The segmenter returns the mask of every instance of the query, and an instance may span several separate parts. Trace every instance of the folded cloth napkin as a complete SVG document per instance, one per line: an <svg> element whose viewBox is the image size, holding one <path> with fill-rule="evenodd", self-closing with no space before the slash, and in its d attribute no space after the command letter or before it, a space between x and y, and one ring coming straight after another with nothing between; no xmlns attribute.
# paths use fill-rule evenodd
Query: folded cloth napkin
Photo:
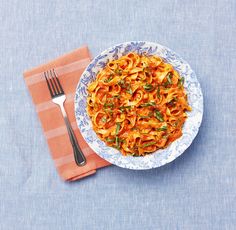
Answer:
<svg viewBox="0 0 236 230"><path fill-rule="evenodd" d="M89 147L81 135L77 127L74 112L74 96L77 84L82 73L91 60L90 54L88 48L84 46L68 54L66 54L48 63L24 72L24 79L31 95L39 118L53 159L58 172L62 179L68 181L74 181L95 173L97 168L100 168L111 164L101 158L93 151ZM58 106L52 102L50 94L44 77L43 72L53 68L54 68L57 73L66 96L66 100L64 106L79 144L87 160L87 165L78 167L75 162L72 148L64 121L63 117Z"/></svg>

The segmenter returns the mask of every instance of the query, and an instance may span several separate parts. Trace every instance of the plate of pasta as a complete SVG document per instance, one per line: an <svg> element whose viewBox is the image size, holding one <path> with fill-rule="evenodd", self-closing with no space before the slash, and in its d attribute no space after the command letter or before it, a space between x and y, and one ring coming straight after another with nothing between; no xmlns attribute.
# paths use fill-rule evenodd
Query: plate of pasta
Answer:
<svg viewBox="0 0 236 230"><path fill-rule="evenodd" d="M132 41L119 44L109 48L93 59L82 75L77 86L75 97L75 114L77 123L81 133L88 145L101 157L111 163L124 168L135 169L149 169L159 167L174 160L184 152L190 145L197 134L202 121L203 111L203 97L200 85L195 74L190 65L174 52L168 48L156 43L141 41Z"/></svg>

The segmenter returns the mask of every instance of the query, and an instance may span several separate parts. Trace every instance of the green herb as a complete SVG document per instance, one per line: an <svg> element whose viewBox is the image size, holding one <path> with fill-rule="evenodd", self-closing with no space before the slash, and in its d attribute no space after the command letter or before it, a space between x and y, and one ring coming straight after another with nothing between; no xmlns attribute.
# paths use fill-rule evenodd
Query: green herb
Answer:
<svg viewBox="0 0 236 230"><path fill-rule="evenodd" d="M182 78L178 81L178 86L180 87L184 85L184 81L185 81L184 77L180 77Z"/></svg>
<svg viewBox="0 0 236 230"><path fill-rule="evenodd" d="M140 115L141 118L150 118L150 116L142 116Z"/></svg>
<svg viewBox="0 0 236 230"><path fill-rule="evenodd" d="M118 107L121 109L131 109L132 106L120 106L122 107Z"/></svg>
<svg viewBox="0 0 236 230"><path fill-rule="evenodd" d="M173 106L174 104L177 100L176 96L175 98L174 96L173 99L169 102L168 103L169 106Z"/></svg>
<svg viewBox="0 0 236 230"><path fill-rule="evenodd" d="M146 147L156 144L156 142L148 142L150 143L145 143L143 146L143 148Z"/></svg>
<svg viewBox="0 0 236 230"><path fill-rule="evenodd" d="M161 111L155 110L155 115L158 120L162 122L164 121L162 114L159 112Z"/></svg>
<svg viewBox="0 0 236 230"><path fill-rule="evenodd" d="M110 109L105 108L105 110L104 108L105 112L109 113L113 113L114 112Z"/></svg>
<svg viewBox="0 0 236 230"><path fill-rule="evenodd" d="M176 127L178 126L179 122L178 120L174 122L173 126Z"/></svg>
<svg viewBox="0 0 236 230"><path fill-rule="evenodd" d="M166 131L167 130L167 126L162 126L162 127L155 129L158 131Z"/></svg>
<svg viewBox="0 0 236 230"><path fill-rule="evenodd" d="M113 98L120 98L120 95L113 95Z"/></svg>
<svg viewBox="0 0 236 230"><path fill-rule="evenodd" d="M163 83L163 85L165 88L169 85L168 81L167 81Z"/></svg>
<svg viewBox="0 0 236 230"><path fill-rule="evenodd" d="M119 146L119 137L117 135L115 138L116 144L116 146Z"/></svg>
<svg viewBox="0 0 236 230"><path fill-rule="evenodd" d="M121 125L120 123L116 123L117 127L116 125L116 135L118 135Z"/></svg>
<svg viewBox="0 0 236 230"><path fill-rule="evenodd" d="M171 80L173 76L172 73L168 73L167 78L168 84L172 84L172 80Z"/></svg>
<svg viewBox="0 0 236 230"><path fill-rule="evenodd" d="M122 85L126 82L122 79L118 81L119 86L120 85Z"/></svg>
<svg viewBox="0 0 236 230"><path fill-rule="evenodd" d="M152 91L154 87L150 84L147 84L142 87L147 91Z"/></svg>
<svg viewBox="0 0 236 230"><path fill-rule="evenodd" d="M157 97L160 98L160 87L158 85L157 93Z"/></svg>
<svg viewBox="0 0 236 230"><path fill-rule="evenodd" d="M124 80L122 78L118 83L118 85L122 88L126 88L126 85Z"/></svg>
<svg viewBox="0 0 236 230"><path fill-rule="evenodd" d="M132 95L133 93L133 92L131 88L131 86L126 92Z"/></svg>
<svg viewBox="0 0 236 230"><path fill-rule="evenodd" d="M157 104L154 102L147 102L149 103L140 104L141 108L142 107L155 106Z"/></svg>
<svg viewBox="0 0 236 230"><path fill-rule="evenodd" d="M113 78L111 75L109 78L104 80L105 84L106 83L110 82Z"/></svg>
<svg viewBox="0 0 236 230"><path fill-rule="evenodd" d="M151 111L149 114L145 116L141 115L138 114L139 117L144 118L150 118L152 115Z"/></svg>
<svg viewBox="0 0 236 230"><path fill-rule="evenodd" d="M106 138L106 141L109 142L114 142L115 140L115 138Z"/></svg>
<svg viewBox="0 0 236 230"><path fill-rule="evenodd" d="M131 86L131 84L130 83L126 83L125 87L123 87L127 89L126 92L132 95L133 93Z"/></svg>
<svg viewBox="0 0 236 230"><path fill-rule="evenodd" d="M104 123L108 120L104 117L101 119L103 123Z"/></svg>
<svg viewBox="0 0 236 230"><path fill-rule="evenodd" d="M117 137L116 135L115 140L116 145L114 147L119 150L120 148L120 140L118 136Z"/></svg>
<svg viewBox="0 0 236 230"><path fill-rule="evenodd" d="M115 149L120 150L120 147L118 146L113 146Z"/></svg>
<svg viewBox="0 0 236 230"><path fill-rule="evenodd" d="M110 82L113 78L111 75L108 79L108 82Z"/></svg>
<svg viewBox="0 0 236 230"><path fill-rule="evenodd" d="M122 74L122 70L120 69L116 69L114 72L119 75L121 76Z"/></svg>
<svg viewBox="0 0 236 230"><path fill-rule="evenodd" d="M113 100L112 96L111 98L107 98L107 101L111 101L109 103L113 101Z"/></svg>
<svg viewBox="0 0 236 230"><path fill-rule="evenodd" d="M109 107L113 108L114 106L114 104L112 103L105 103L104 106L105 108Z"/></svg>

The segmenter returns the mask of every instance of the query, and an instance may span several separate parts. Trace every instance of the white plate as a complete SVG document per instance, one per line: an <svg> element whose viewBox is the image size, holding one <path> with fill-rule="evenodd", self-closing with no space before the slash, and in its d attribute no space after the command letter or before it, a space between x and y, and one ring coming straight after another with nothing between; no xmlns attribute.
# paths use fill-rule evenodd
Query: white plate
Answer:
<svg viewBox="0 0 236 230"><path fill-rule="evenodd" d="M132 169L149 169L159 167L172 161L182 154L190 145L197 134L202 120L203 112L203 98L200 85L194 72L191 68L189 64L168 48L156 43L141 41L132 41L119 44L107 49L95 58L93 60L85 70L81 77L76 90L75 101L75 114L77 123L81 133L88 145L101 157L111 163L121 167ZM91 122L86 110L87 87L96 77L97 72L105 66L107 62L121 57L130 52L135 52L140 54L145 53L162 57L165 61L169 63L177 70L181 77L185 78L184 86L187 92L189 104L192 108L192 112L188 112L188 117L183 127L183 134L180 138L176 140L166 148L162 150L158 150L152 154L141 157L124 156L117 150L111 147L109 147L97 137L96 133L93 131Z"/></svg>

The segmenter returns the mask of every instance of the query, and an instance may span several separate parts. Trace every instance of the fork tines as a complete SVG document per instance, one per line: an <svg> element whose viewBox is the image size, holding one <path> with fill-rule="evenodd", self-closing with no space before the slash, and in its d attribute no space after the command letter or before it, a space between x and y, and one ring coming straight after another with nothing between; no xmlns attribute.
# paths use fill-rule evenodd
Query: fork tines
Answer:
<svg viewBox="0 0 236 230"><path fill-rule="evenodd" d="M48 87L52 98L57 96L65 94L64 93L64 92L61 85L57 75L54 69L52 69L44 72L44 76L46 80L47 84Z"/></svg>

